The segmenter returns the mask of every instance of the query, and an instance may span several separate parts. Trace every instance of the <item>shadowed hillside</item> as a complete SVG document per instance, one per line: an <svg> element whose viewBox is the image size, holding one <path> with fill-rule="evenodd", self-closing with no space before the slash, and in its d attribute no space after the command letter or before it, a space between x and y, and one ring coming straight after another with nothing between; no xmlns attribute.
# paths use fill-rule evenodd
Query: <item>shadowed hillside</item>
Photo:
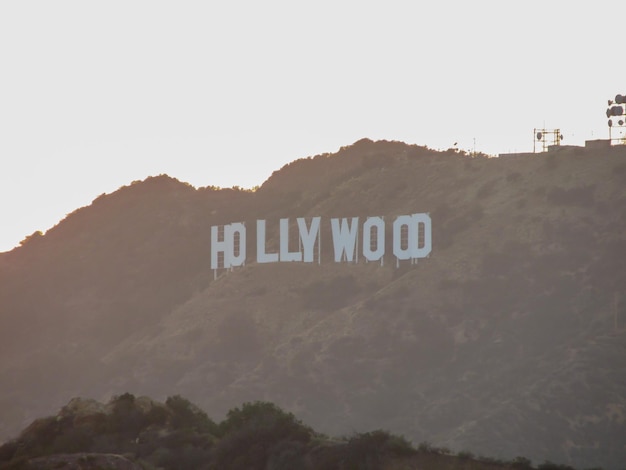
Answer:
<svg viewBox="0 0 626 470"><path fill-rule="evenodd" d="M626 325L626 149L614 148L603 152L569 148L530 157L472 158L454 151L440 152L401 143L362 140L335 153L298 160L277 171L256 191L191 187L166 176L152 177L96 199L91 206L77 210L43 236L33 234L17 249L0 255L0 430L7 438L36 417L56 410L72 395L92 396L104 400L128 390L157 397L183 393L216 417L241 402L271 400L323 432L336 435L382 427L420 442L509 459L518 455L586 467L621 468L626 455ZM387 258L384 263L333 263L330 244L322 254L322 264L286 263L259 265L251 255L245 266L215 277L210 268L210 226L242 221L252 229L259 218L276 228L279 218L289 217L293 228L296 217L392 217L421 212L430 212L433 230L433 253L416 265ZM277 230L269 229L268 249L278 247ZM249 253L254 252L254 236L248 236ZM320 238L331 240L327 224Z"/></svg>

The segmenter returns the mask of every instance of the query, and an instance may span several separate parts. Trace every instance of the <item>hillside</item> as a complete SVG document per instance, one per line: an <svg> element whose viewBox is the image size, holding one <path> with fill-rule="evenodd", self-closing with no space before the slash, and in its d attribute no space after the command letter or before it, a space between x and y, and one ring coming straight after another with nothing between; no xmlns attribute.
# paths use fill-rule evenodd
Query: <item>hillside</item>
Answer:
<svg viewBox="0 0 626 470"><path fill-rule="evenodd" d="M626 165L626 149L595 150L568 148L531 157L473 158L454 151L440 152L401 143L362 140L335 153L295 161L276 172L256 191L192 187L166 176L152 177L98 198L88 207L77 210L43 236L32 235L21 247L0 256L0 435L8 439L36 417L54 412L72 396L92 396L103 401L127 391L159 398L181 393L218 418L240 402L271 400L320 431L333 435L384 428L413 440L506 459L522 455L538 463L547 460L583 467L621 468L626 460ZM433 234L432 254L415 264L387 257L384 263L334 263L330 244L324 246L321 263L256 263L251 255L245 265L215 276L210 267L211 226L243 221L252 229L257 219L268 220L268 250L278 248L277 220L288 217L293 230L296 217L323 217L322 240L331 240L327 219L339 217L395 216L430 212ZM249 253L254 251L254 237L248 236Z"/></svg>

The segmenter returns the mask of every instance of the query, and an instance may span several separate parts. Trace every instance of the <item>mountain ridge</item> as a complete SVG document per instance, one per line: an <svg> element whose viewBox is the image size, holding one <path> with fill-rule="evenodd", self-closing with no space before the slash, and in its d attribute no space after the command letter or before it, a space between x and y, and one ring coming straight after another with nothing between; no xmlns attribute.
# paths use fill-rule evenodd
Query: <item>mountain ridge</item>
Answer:
<svg viewBox="0 0 626 470"><path fill-rule="evenodd" d="M60 406L69 395L112 396L126 390L156 396L181 392L217 417L237 403L254 400L272 400L330 435L375 426L402 433L413 440L509 458L517 456L617 469L626 452L618 438L626 419L624 355L626 275L622 256L626 251L626 161L624 152L568 148L530 157L475 158L453 150L442 152L396 142L374 142L364 139L335 153L297 160L277 171L255 191L192 187L165 176L148 178L96 199L91 206L76 211L47 233L0 257L0 379L11 386L0 396L0 408L10 416L1 432L7 437L26 421ZM244 221L252 228L254 220L305 217L389 216L429 211L433 229L433 253L416 265L385 260L385 265L334 263L327 252L319 265L292 263L257 265L252 256L246 266L214 277L210 269L210 226ZM268 233L268 248L277 247L277 233Z"/></svg>

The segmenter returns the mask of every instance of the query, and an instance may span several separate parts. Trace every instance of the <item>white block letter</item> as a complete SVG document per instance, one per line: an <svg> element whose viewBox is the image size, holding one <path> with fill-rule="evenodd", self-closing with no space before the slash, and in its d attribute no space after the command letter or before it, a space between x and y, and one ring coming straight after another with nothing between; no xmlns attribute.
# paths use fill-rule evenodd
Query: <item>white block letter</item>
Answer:
<svg viewBox="0 0 626 470"><path fill-rule="evenodd" d="M414 224L412 216L407 215L403 215L396 218L393 225L393 254L400 260L406 260L412 258L411 243L411 237L412 227ZM406 232L407 240L406 247L402 248L402 237L403 227L406 227L405 234Z"/></svg>
<svg viewBox="0 0 626 470"><path fill-rule="evenodd" d="M319 234L321 217L313 217L311 223L310 229L307 230L305 218L297 218L297 220L299 231L299 235L302 242L303 252L304 252L303 257L304 262L314 262L314 252L315 242Z"/></svg>
<svg viewBox="0 0 626 470"><path fill-rule="evenodd" d="M219 226L211 226L211 269L219 269L218 260L218 253L222 252L224 256L224 268L230 267L230 264L228 254L229 253L228 240L226 228L227 226L224 227L223 240L218 240L218 236Z"/></svg>
<svg viewBox="0 0 626 470"><path fill-rule="evenodd" d="M356 242L358 234L358 217L353 217L351 225L348 223L348 219L344 218L339 223L339 219L335 218L331 219L331 225L334 248L335 262L341 262L345 252L346 261L350 262L353 260L355 253Z"/></svg>
<svg viewBox="0 0 626 470"><path fill-rule="evenodd" d="M413 220L415 235L414 245L410 245L412 249L412 258L424 258L429 255L432 249L432 222L428 213L418 213L411 216ZM424 241L423 247L419 248L419 235L420 223L423 227Z"/></svg>
<svg viewBox="0 0 626 470"><path fill-rule="evenodd" d="M230 266L241 266L245 264L246 254L246 226L242 223L233 223L225 227L225 237L228 243L228 257ZM239 235L238 245L239 249L238 255L235 255L235 234Z"/></svg>
<svg viewBox="0 0 626 470"><path fill-rule="evenodd" d="M431 252L432 246L432 241L431 220L429 215L424 213L400 216L394 221L393 232L393 254L400 260L423 258L427 256ZM420 225L423 227L424 243L422 247L419 246L419 239ZM402 234L404 226L406 228L404 231L406 235L406 246L402 248Z"/></svg>
<svg viewBox="0 0 626 470"><path fill-rule="evenodd" d="M385 225L384 220L380 217L369 217L363 225L363 256L369 261L378 261L384 256L385 250ZM374 242L375 240L375 248L372 248L372 228L375 232Z"/></svg>
<svg viewBox="0 0 626 470"><path fill-rule="evenodd" d="M280 259L278 253L265 253L266 244L265 237L266 237L265 224L265 220L257 220L257 263L267 263L276 262Z"/></svg>
<svg viewBox="0 0 626 470"><path fill-rule="evenodd" d="M289 218L280 219L280 262L302 261L302 254L300 251L290 252L289 249Z"/></svg>

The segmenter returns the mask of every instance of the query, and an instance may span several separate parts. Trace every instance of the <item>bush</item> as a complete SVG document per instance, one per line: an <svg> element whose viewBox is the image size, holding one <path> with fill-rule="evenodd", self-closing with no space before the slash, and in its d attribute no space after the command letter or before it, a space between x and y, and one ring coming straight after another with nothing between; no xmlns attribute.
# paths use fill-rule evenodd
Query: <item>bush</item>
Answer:
<svg viewBox="0 0 626 470"><path fill-rule="evenodd" d="M171 424L174 428L192 429L198 432L205 433L217 434L219 430L217 424L210 419L205 412L188 400L178 395L167 397L165 404L172 411Z"/></svg>
<svg viewBox="0 0 626 470"><path fill-rule="evenodd" d="M5 462L11 461L16 453L18 449L18 445L17 441L13 440L14 441L9 441L1 445L0 446L0 463Z"/></svg>
<svg viewBox="0 0 626 470"><path fill-rule="evenodd" d="M378 468L381 463L389 457L412 455L415 451L411 445L404 437L390 434L389 432L381 430L374 430L376 431L358 434L349 439L345 453L345 461L347 469L370 469Z"/></svg>
<svg viewBox="0 0 626 470"><path fill-rule="evenodd" d="M370 453L374 453L378 455L410 455L415 453L415 450L409 441L402 436L398 436L379 429L378 430L357 435L348 441L348 447L351 447L364 454Z"/></svg>
<svg viewBox="0 0 626 470"><path fill-rule="evenodd" d="M285 412L272 403L266 402L245 403L241 408L230 409L226 419L218 426L222 437L216 445L214 455L217 468L265 468L271 456L279 457L282 452L278 446L295 445L299 443L308 443L312 434L312 430L305 426L290 413ZM276 466L280 462L275 461Z"/></svg>
<svg viewBox="0 0 626 470"><path fill-rule="evenodd" d="M532 464L531 460L524 457L518 456L511 461L512 466L517 469L521 469L526 470L532 469Z"/></svg>
<svg viewBox="0 0 626 470"><path fill-rule="evenodd" d="M562 464L557 464L550 461L545 461L545 462L541 464L537 467L538 469L539 470L575 470L574 468L568 465Z"/></svg>
<svg viewBox="0 0 626 470"><path fill-rule="evenodd" d="M135 408L135 396L129 393L119 396L112 398L113 410L108 423L108 431L125 435L135 435L140 431L144 424L144 416L139 409Z"/></svg>
<svg viewBox="0 0 626 470"><path fill-rule="evenodd" d="M288 441L283 441L276 445L272 450L267 463L267 470L284 470L303 469L307 468L305 461L305 457L307 453L307 449L306 445L300 442Z"/></svg>
<svg viewBox="0 0 626 470"><path fill-rule="evenodd" d="M36 231L31 234L31 235L27 236L21 241L20 242L20 246L25 246L28 244L37 243L38 241L43 239L43 232L41 231Z"/></svg>
<svg viewBox="0 0 626 470"><path fill-rule="evenodd" d="M424 453L432 453L436 452L434 447L430 442L426 441L423 441L418 444L418 451Z"/></svg>
<svg viewBox="0 0 626 470"><path fill-rule="evenodd" d="M464 460L474 460L475 458L474 454L472 452L463 450L465 451L460 451L457 455L459 459Z"/></svg>
<svg viewBox="0 0 626 470"><path fill-rule="evenodd" d="M88 452L93 441L93 437L83 428L73 427L65 430L59 435L56 438L50 449L50 454Z"/></svg>
<svg viewBox="0 0 626 470"><path fill-rule="evenodd" d="M284 437L289 437L295 440L301 440L308 441L312 431L301 423L292 413L285 412L273 403L259 401L251 403L244 403L241 409L237 407L228 411L226 420L219 424L220 433L223 435L245 428L257 427L267 430L271 429L277 436Z"/></svg>

